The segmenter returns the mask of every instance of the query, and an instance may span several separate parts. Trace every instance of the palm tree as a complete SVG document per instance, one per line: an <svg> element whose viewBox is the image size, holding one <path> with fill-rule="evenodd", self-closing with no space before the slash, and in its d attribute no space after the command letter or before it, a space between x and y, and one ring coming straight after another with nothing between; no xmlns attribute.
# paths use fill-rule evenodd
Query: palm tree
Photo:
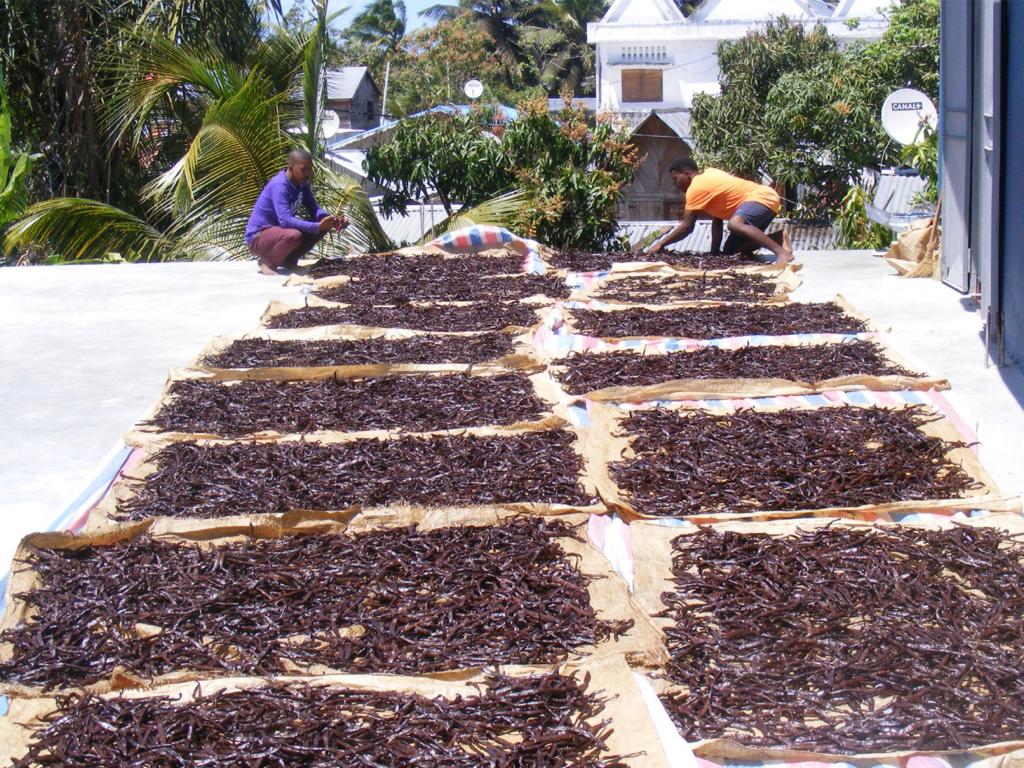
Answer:
<svg viewBox="0 0 1024 768"><path fill-rule="evenodd" d="M282 167L286 153L295 145L293 130L300 129L300 144L318 151L318 122L323 103L323 44L326 34L326 0L320 0L322 8L313 30L256 50L247 69L228 61L218 51L190 49L165 37L139 33L112 63L113 84L109 91L107 125L112 134L131 137L137 144L175 139L185 147L181 157L142 190L150 215L143 218L93 200L60 197L33 205L8 232L4 249L29 247L48 248L68 259L91 259L116 251L129 259L248 257L242 232L255 201L267 179ZM324 181L323 204L330 210L344 210L353 223L343 235L342 246L372 251L391 247L364 191L353 181L336 176L318 157L317 165ZM293 79L302 67L303 109L291 105ZM274 87L289 66L285 89Z"/></svg>
<svg viewBox="0 0 1024 768"><path fill-rule="evenodd" d="M372 0L353 20L348 29L349 36L360 41L391 49L397 48L406 34L407 21L405 4L400 0Z"/></svg>
<svg viewBox="0 0 1024 768"><path fill-rule="evenodd" d="M449 20L464 16L473 19L492 40L496 49L511 56L515 61L522 61L524 57L520 39L522 28L537 23L542 23L549 18L549 10L547 2L533 3L522 0L459 0L457 4L437 4L422 10L420 14L434 21Z"/></svg>
<svg viewBox="0 0 1024 768"><path fill-rule="evenodd" d="M554 20L556 29L560 32L563 38L554 55L543 73L546 80L556 86L551 90L576 92L581 84L594 73L594 52L587 40L586 26L589 22L596 21L603 17L609 6L608 0L550 0L546 10Z"/></svg>

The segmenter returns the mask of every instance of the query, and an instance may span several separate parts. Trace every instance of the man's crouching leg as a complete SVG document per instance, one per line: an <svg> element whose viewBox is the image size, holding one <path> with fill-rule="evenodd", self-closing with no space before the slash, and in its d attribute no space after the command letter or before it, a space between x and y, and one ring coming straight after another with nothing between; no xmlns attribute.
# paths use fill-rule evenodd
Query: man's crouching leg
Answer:
<svg viewBox="0 0 1024 768"><path fill-rule="evenodd" d="M277 269L284 265L288 259L302 244L303 236L299 230L279 227L268 227L260 232L250 246L251 252L258 257L259 270L262 274L271 275L277 275Z"/></svg>

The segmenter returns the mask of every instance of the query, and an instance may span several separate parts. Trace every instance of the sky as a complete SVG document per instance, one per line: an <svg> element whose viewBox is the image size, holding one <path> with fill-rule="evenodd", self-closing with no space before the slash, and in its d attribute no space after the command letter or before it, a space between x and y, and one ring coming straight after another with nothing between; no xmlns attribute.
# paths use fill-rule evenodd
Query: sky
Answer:
<svg viewBox="0 0 1024 768"><path fill-rule="evenodd" d="M454 0L405 0L407 17L407 27L409 31L427 26L431 23L418 14L421 10L441 2L450 2L454 4ZM334 26L343 27L367 4L368 0L329 0L329 11L334 12L347 6L350 10L340 17ZM308 3L308 0L283 0L282 6L286 12L294 5L298 3Z"/></svg>

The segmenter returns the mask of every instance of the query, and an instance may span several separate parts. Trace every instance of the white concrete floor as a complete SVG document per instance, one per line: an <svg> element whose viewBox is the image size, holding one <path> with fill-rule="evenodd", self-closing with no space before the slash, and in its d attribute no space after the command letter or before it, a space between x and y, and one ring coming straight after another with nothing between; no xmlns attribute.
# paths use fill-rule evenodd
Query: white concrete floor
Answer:
<svg viewBox="0 0 1024 768"><path fill-rule="evenodd" d="M132 265L74 265L0 269L0 435L0 572L4 571L14 545L24 534L45 527L91 478L97 464L158 396L170 368L190 362L212 336L252 329L270 300L299 296L297 288L282 288L284 278L260 276L252 262Z"/></svg>
<svg viewBox="0 0 1024 768"><path fill-rule="evenodd" d="M1024 378L1018 368L998 368L986 359L982 321L975 302L933 279L900 279L882 259L862 251L821 251L800 253L796 257L805 265L799 274L804 282L792 297L802 300L825 300L839 293L882 327L891 329L887 341L896 351L921 364L925 372L949 379L952 389L945 396L979 437L979 458L1004 493L1024 493L1024 465L1017 453L1024 431Z"/></svg>
<svg viewBox="0 0 1024 768"><path fill-rule="evenodd" d="M198 263L155 265L97 265L0 269L0 360L0 426L0 564L6 564L15 544L24 534L44 527L91 477L97 463L156 398L170 368L189 362L212 336L254 328L268 300L300 296L297 288L283 288L281 279L258 276L252 263ZM794 297L819 301L840 293L883 326L892 326L891 344L933 374L945 376L954 384L949 398L981 439L981 459L1005 492L1024 491L1024 468L1015 453L1024 429L1024 380L1019 373L986 366L978 314L962 296L934 281L898 279L883 261L865 252L801 252L803 284Z"/></svg>

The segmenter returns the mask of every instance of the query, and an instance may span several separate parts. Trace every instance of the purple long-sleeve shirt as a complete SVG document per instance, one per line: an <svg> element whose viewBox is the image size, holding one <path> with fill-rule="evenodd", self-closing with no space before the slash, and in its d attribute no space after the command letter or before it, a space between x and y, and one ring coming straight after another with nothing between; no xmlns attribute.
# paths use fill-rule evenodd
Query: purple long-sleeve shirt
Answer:
<svg viewBox="0 0 1024 768"><path fill-rule="evenodd" d="M329 214L319 206L313 195L308 182L300 186L296 186L287 178L287 171L283 170L270 179L259 195L245 230L245 243L250 244L259 232L268 227L275 226L285 228L296 229L306 234L316 234L320 231L318 221ZM315 211L314 220L307 220L296 217L296 213L300 202L310 211Z"/></svg>

